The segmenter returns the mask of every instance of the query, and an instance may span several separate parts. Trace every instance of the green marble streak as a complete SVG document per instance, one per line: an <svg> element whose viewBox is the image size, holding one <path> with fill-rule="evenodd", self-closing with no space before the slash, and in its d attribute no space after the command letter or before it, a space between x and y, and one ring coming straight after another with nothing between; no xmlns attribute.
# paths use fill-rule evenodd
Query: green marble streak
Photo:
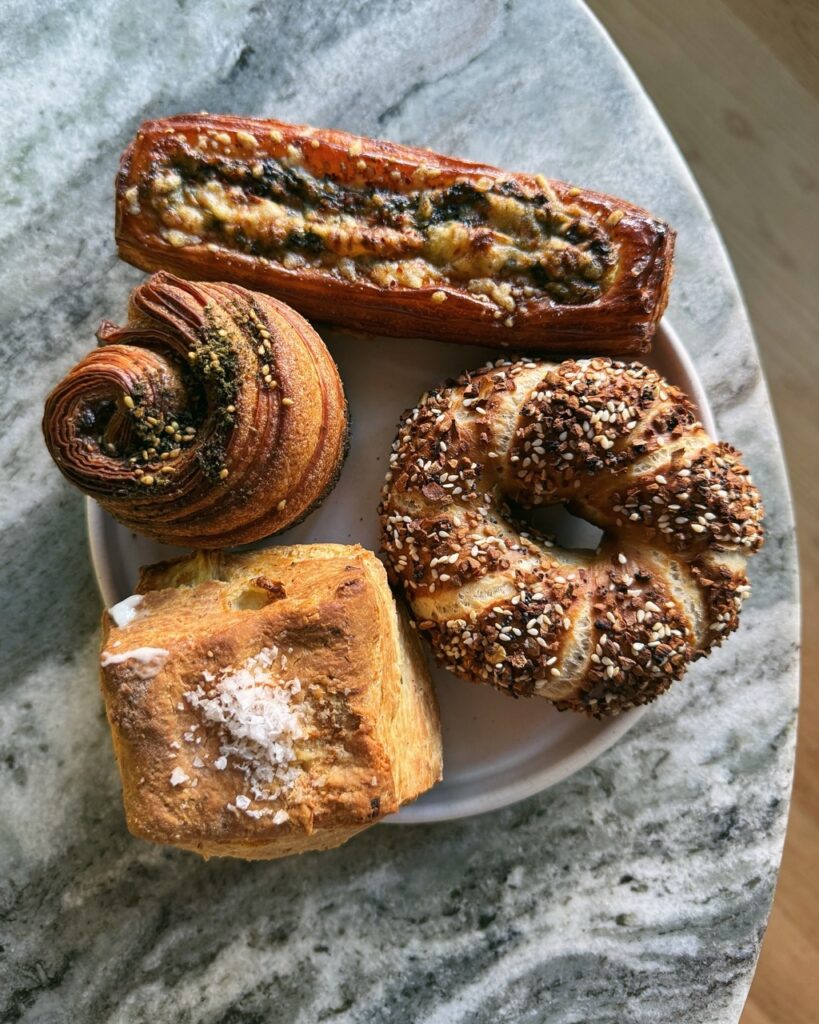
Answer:
<svg viewBox="0 0 819 1024"><path fill-rule="evenodd" d="M780 859L791 775L797 683L797 603L792 521L781 456L749 326L715 227L678 153L632 75L580 3L536 0L287 4L126 2L7 3L0 43L0 235L4 241L0 281L3 492L3 668L0 695L0 1018L11 1021L290 1022L617 1022L736 1022L750 981ZM768 504L769 541L752 568L754 588L739 634L686 678L599 762L554 789L492 816L429 828L376 828L338 851L268 864L209 861L132 840L125 831L118 784L96 679L98 600L87 557L82 502L50 465L37 425L45 392L90 346L99 317L118 314L140 274L116 261L112 235L112 183L119 152L142 118L198 109L276 116L381 135L571 180L635 200L678 227L680 247L670 317L690 348L724 433L743 449Z"/></svg>

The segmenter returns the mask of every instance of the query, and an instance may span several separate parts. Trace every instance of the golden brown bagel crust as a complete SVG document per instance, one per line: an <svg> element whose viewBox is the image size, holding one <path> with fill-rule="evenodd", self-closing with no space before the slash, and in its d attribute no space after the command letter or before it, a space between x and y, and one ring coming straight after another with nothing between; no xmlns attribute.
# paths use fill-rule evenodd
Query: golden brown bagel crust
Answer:
<svg viewBox="0 0 819 1024"><path fill-rule="evenodd" d="M166 269L193 279L229 280L277 295L310 317L376 333L554 352L585 351L613 354L647 351L666 302L672 267L674 232L634 204L536 175L513 173L419 149L310 126L221 115L196 114L145 122L123 155L117 180L116 237L121 257L145 270Z"/></svg>
<svg viewBox="0 0 819 1024"><path fill-rule="evenodd" d="M273 298L227 284L191 283L160 272L132 292L128 323L121 328L104 321L99 332L101 347L87 355L54 389L46 401L43 429L51 455L66 478L128 527L165 543L208 548L242 544L283 530L305 516L335 483L345 455L348 429L346 403L338 371L322 340L299 314Z"/></svg>
<svg viewBox="0 0 819 1024"><path fill-rule="evenodd" d="M761 499L735 449L706 435L687 397L648 367L597 358L553 364L539 361L497 362L430 392L401 420L381 504L382 542L393 581L402 584L421 632L427 636L439 661L456 675L519 695L542 695L564 707L602 717L652 700L736 626L742 601L749 590L745 559L763 543ZM605 530L598 552L562 550L544 537L511 522L506 497L528 508L559 503Z"/></svg>
<svg viewBox="0 0 819 1024"><path fill-rule="evenodd" d="M437 707L422 653L403 611L398 613L380 561L361 547L329 544L274 548L245 554L205 553L143 569L137 593L144 595L124 616L119 606L103 616L102 687L121 775L128 827L136 836L209 855L268 858L336 846L422 793L441 778L441 743ZM263 719L268 731L251 743L242 737L242 705L251 705L254 730ZM267 742L278 761L270 760Z"/></svg>

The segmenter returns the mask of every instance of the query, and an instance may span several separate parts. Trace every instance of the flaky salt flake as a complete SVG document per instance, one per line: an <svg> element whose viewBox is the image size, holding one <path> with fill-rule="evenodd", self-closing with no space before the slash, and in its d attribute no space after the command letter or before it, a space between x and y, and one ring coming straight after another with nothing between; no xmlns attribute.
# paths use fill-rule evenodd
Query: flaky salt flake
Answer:
<svg viewBox="0 0 819 1024"><path fill-rule="evenodd" d="M212 762L218 771L227 767L227 758L231 756L233 767L243 772L254 796L259 799L274 799L282 789L292 787L298 772L293 744L303 733L302 710L292 699L302 690L299 679L283 680L274 671L274 661L280 655L276 647L265 647L238 667L231 666L218 671L218 678L207 679L208 673L202 675L206 683L213 683L206 692L201 685L183 695L207 722L217 726L219 734L219 757Z"/></svg>

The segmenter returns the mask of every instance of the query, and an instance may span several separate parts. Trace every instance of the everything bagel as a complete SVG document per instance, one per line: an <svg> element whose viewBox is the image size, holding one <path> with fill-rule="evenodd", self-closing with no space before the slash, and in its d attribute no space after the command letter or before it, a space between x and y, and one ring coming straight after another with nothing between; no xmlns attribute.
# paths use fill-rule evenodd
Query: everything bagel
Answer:
<svg viewBox="0 0 819 1024"><path fill-rule="evenodd" d="M763 543L762 504L736 449L709 438L688 398L649 367L596 358L559 363L501 360L428 393L401 420L380 505L383 546L393 582L402 584L421 633L429 639L437 659L455 675L521 696L541 695L564 708L604 717L653 700L737 626L742 601L749 591L745 559ZM560 503L605 531L601 545L595 552L562 550L537 531L514 523L507 501L526 508Z"/></svg>

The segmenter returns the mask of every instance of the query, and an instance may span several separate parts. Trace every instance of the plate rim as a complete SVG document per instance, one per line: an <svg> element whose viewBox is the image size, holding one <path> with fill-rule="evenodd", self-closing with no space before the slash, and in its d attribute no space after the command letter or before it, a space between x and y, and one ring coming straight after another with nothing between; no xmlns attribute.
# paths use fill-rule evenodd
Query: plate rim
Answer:
<svg viewBox="0 0 819 1024"><path fill-rule="evenodd" d="M508 807L555 786L591 764L620 740L653 706L647 703L604 721L595 736L578 748L541 770L528 773L522 778L477 795L462 797L450 805L446 803L426 805L418 802L424 794L395 813L384 817L380 823L392 825L412 825L435 824L478 816ZM92 497L85 496L86 535L91 563L98 590L107 608L118 600L113 571L109 562L104 556L105 547L103 540L106 519L112 519ZM692 359L678 333L664 316L659 322L656 336L663 334L689 385L686 392L696 405L704 427L714 437L717 432L713 414L707 394ZM627 361L639 361L639 355L622 357ZM464 345L464 356L468 363L469 346ZM535 353L536 358L549 358L548 353Z"/></svg>

